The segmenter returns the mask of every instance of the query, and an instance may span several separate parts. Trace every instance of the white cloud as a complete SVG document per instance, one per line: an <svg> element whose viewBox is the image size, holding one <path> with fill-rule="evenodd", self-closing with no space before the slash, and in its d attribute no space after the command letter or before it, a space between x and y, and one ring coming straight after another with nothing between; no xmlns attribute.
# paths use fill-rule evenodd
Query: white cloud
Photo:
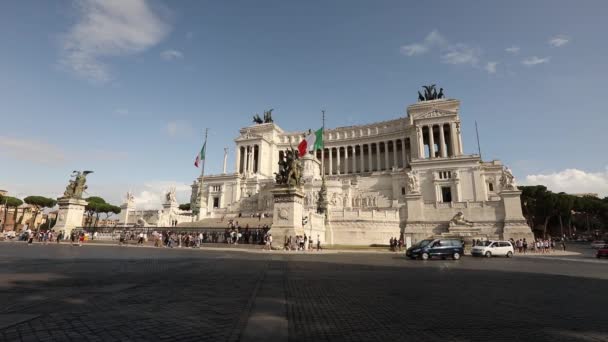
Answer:
<svg viewBox="0 0 608 342"><path fill-rule="evenodd" d="M438 46L442 46L448 43L446 40L437 30L433 30L427 35L422 43L414 43L407 45L402 46L400 49L401 53L409 57L423 54L427 52L432 48Z"/></svg>
<svg viewBox="0 0 608 342"><path fill-rule="evenodd" d="M557 35L559 36L552 37L549 41L548 43L553 47L560 47L566 45L570 40L570 38L568 36L564 35Z"/></svg>
<svg viewBox="0 0 608 342"><path fill-rule="evenodd" d="M481 49L477 48L470 47L464 44L456 44L448 47L448 51L441 56L441 62L448 64L468 64L474 66L478 64L481 53Z"/></svg>
<svg viewBox="0 0 608 342"><path fill-rule="evenodd" d="M28 139L5 136L0 136L0 155L8 155L15 159L20 160L33 162L41 164L57 164L66 160L65 153L58 147L50 143Z"/></svg>
<svg viewBox="0 0 608 342"><path fill-rule="evenodd" d="M170 27L150 8L145 0L84 0L77 3L80 13L78 21L62 39L62 55L60 64L83 78L100 83L107 82L112 78L109 66L102 60L112 57L130 55L139 53L157 44L168 34Z"/></svg>
<svg viewBox="0 0 608 342"><path fill-rule="evenodd" d="M454 44L450 44L447 39L436 30L432 30L425 38L422 42L402 46L400 50L403 55L410 57L424 54L433 50L438 50L441 54L441 62L448 64L467 64L473 66L477 66L480 60L482 50L477 47L472 47L466 44L458 43Z"/></svg>
<svg viewBox="0 0 608 342"><path fill-rule="evenodd" d="M547 63L550 61L550 57L548 57L540 58L536 56L532 56L523 60L522 63L523 64L527 66L532 66L540 64Z"/></svg>
<svg viewBox="0 0 608 342"><path fill-rule="evenodd" d="M182 120L175 120L167 123L165 127L166 132L169 136L174 137L179 135L190 134L192 133L192 127L190 123L186 121Z"/></svg>
<svg viewBox="0 0 608 342"><path fill-rule="evenodd" d="M545 174L528 175L525 179L525 183L529 185L544 185L554 192L579 193L598 193L601 197L608 196L608 168L602 172L588 172L577 169L567 169L557 172Z"/></svg>
<svg viewBox="0 0 608 342"><path fill-rule="evenodd" d="M487 72L491 74L496 73L496 69L497 69L498 62L487 62L484 68Z"/></svg>
<svg viewBox="0 0 608 342"><path fill-rule="evenodd" d="M429 49L427 46L420 44L416 43L408 45L405 45L400 48L401 53L409 57L426 53Z"/></svg>
<svg viewBox="0 0 608 342"><path fill-rule="evenodd" d="M168 50L162 51L160 55L162 59L169 61L183 58L183 53L179 51L169 49L171 50Z"/></svg>
<svg viewBox="0 0 608 342"><path fill-rule="evenodd" d="M443 46L447 44L447 40L436 30L434 30L428 34L425 38L425 42L424 40L425 45L430 46Z"/></svg>
<svg viewBox="0 0 608 342"><path fill-rule="evenodd" d="M190 201L191 188L190 185L181 182L171 181L152 181L144 184L134 195L135 203L137 209L162 209L162 204L165 200L164 197L167 191L174 185L176 189L176 198L179 203L185 203Z"/></svg>
<svg viewBox="0 0 608 342"><path fill-rule="evenodd" d="M516 46L513 46L506 48L505 51L512 54L518 54L520 50L520 47Z"/></svg>

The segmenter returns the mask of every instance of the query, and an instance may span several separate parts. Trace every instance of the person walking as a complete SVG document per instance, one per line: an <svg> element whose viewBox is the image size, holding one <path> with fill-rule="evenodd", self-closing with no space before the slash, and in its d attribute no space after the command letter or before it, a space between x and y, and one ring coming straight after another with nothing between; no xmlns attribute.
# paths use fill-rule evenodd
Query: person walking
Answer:
<svg viewBox="0 0 608 342"><path fill-rule="evenodd" d="M321 243L319 233L317 236L317 252L320 251L321 247Z"/></svg>

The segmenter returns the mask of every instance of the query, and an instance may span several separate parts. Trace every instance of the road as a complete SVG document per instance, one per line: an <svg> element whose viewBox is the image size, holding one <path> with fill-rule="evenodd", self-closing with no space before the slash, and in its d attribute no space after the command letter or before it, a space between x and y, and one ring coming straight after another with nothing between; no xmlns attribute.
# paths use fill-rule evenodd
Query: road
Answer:
<svg viewBox="0 0 608 342"><path fill-rule="evenodd" d="M0 341L147 341L156 340L201 341L326 341L476 341L480 340L505 341L608 341L608 319L604 310L608 307L608 260L596 260L590 255L551 257L479 258L465 257L458 261L448 260L412 261L399 254L365 253L326 253L286 254L279 252L167 249L105 246L27 245L20 243L0 243Z"/></svg>

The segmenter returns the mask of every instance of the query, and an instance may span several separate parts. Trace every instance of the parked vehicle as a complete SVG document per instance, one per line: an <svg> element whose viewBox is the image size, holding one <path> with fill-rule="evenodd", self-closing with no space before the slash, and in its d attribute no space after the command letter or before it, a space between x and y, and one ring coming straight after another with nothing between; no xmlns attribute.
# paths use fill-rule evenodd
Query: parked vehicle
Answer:
<svg viewBox="0 0 608 342"><path fill-rule="evenodd" d="M514 249L512 245L509 241L484 241L479 245L474 246L471 250L471 254L474 256L486 256L484 257L501 256L512 257L514 253Z"/></svg>
<svg viewBox="0 0 608 342"><path fill-rule="evenodd" d="M604 257L608 257L608 246L604 246L603 248L599 248L597 251L596 256L598 258Z"/></svg>
<svg viewBox="0 0 608 342"><path fill-rule="evenodd" d="M426 260L435 257L440 257L444 259L448 257L458 260L464 253L464 248L461 240L455 239L427 239L420 241L406 250L406 256L412 259L421 258L419 259Z"/></svg>
<svg viewBox="0 0 608 342"><path fill-rule="evenodd" d="M606 247L608 244L608 242L606 241L600 240L596 240L591 243L591 248L596 249L598 249Z"/></svg>

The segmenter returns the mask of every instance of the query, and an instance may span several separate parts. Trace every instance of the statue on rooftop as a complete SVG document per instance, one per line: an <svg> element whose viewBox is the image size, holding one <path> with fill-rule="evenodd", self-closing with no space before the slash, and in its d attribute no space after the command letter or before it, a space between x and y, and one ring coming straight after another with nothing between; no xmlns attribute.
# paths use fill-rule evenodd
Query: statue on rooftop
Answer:
<svg viewBox="0 0 608 342"><path fill-rule="evenodd" d="M255 114L253 117L253 123L258 124L269 123L273 123L272 114L273 109L269 109L271 110L264 111L263 118L258 114Z"/></svg>
<svg viewBox="0 0 608 342"><path fill-rule="evenodd" d="M440 99L444 98L443 88L440 88L439 93L437 93L435 84L430 85L422 86L423 89L424 87L424 97L418 90L418 101L427 101Z"/></svg>

